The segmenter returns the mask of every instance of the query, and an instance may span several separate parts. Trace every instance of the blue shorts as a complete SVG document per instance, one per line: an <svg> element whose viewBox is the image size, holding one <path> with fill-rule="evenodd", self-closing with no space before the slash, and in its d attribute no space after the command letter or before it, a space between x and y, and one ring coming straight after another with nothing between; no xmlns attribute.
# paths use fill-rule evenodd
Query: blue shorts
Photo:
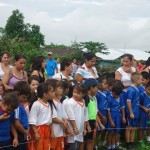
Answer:
<svg viewBox="0 0 150 150"><path fill-rule="evenodd" d="M127 126L138 127L139 127L139 118L132 119L131 120L128 116L126 120L127 120Z"/></svg>
<svg viewBox="0 0 150 150"><path fill-rule="evenodd" d="M112 131L119 132L120 132L121 123L122 119L121 121L122 116L120 112L109 112L111 113L112 121L114 122L115 126L116 127L111 127L110 122L108 122L108 132L114 132Z"/></svg>
<svg viewBox="0 0 150 150"><path fill-rule="evenodd" d="M142 111L140 111L139 125L139 128L146 129L148 126L148 122L149 118L147 113Z"/></svg>
<svg viewBox="0 0 150 150"><path fill-rule="evenodd" d="M108 118L107 115L107 110L99 110L100 113L107 118ZM104 123L102 121L102 123L105 127L106 129L108 126L108 122Z"/></svg>

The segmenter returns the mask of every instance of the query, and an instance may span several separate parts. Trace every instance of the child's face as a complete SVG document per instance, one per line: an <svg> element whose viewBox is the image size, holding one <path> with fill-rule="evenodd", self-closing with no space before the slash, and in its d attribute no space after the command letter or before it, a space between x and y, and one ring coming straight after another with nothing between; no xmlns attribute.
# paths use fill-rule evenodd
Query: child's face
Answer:
<svg viewBox="0 0 150 150"><path fill-rule="evenodd" d="M9 114L9 113L13 111L14 110L10 107L12 106L7 105L2 101L1 105L2 103L2 105L1 106L3 111L4 112Z"/></svg>
<svg viewBox="0 0 150 150"><path fill-rule="evenodd" d="M93 96L95 96L98 90L98 85L94 87L91 87L91 92Z"/></svg>
<svg viewBox="0 0 150 150"><path fill-rule="evenodd" d="M27 98L28 96L24 94L23 94L19 96L19 102L26 102L27 100Z"/></svg>
<svg viewBox="0 0 150 150"><path fill-rule="evenodd" d="M142 83L142 75L141 77L140 75L136 81L137 86L141 85Z"/></svg>
<svg viewBox="0 0 150 150"><path fill-rule="evenodd" d="M54 99L55 95L55 92L53 87L52 86L46 94L47 96L47 100L49 100L50 98L50 100Z"/></svg>
<svg viewBox="0 0 150 150"><path fill-rule="evenodd" d="M30 85L31 91L36 91L38 86L39 86L39 82L36 80L32 80Z"/></svg>
<svg viewBox="0 0 150 150"><path fill-rule="evenodd" d="M60 86L56 88L55 91L55 95L60 96L64 95L63 94L63 88Z"/></svg>
<svg viewBox="0 0 150 150"><path fill-rule="evenodd" d="M149 79L146 79L142 78L142 85L145 86L146 86L146 85L149 81Z"/></svg>
<svg viewBox="0 0 150 150"><path fill-rule="evenodd" d="M84 96L83 93L80 92L75 89L73 91L73 98L74 96L75 100L79 101L82 100L83 96Z"/></svg>
<svg viewBox="0 0 150 150"><path fill-rule="evenodd" d="M150 87L149 85L146 89L146 93L150 96Z"/></svg>
<svg viewBox="0 0 150 150"><path fill-rule="evenodd" d="M106 90L108 88L108 84L106 79L102 81L101 86L103 90Z"/></svg>

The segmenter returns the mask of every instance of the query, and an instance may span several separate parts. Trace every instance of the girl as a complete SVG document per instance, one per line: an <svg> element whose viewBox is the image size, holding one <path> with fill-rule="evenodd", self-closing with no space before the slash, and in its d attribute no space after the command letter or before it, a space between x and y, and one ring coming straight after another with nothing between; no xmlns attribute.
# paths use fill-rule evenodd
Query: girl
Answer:
<svg viewBox="0 0 150 150"><path fill-rule="evenodd" d="M121 82L117 82L113 85L112 90L112 96L110 96L108 100L109 102L107 110L108 114L108 127L107 144L107 149L110 150L108 149L113 149L117 148L118 138L118 132L120 131L119 129L121 124L121 120L124 124L126 122L125 117L125 113L124 108L125 108L122 97L120 95L123 89L124 88L122 83Z"/></svg>
<svg viewBox="0 0 150 150"><path fill-rule="evenodd" d="M65 112L64 112L62 103L60 101L62 97L63 92L62 83L63 82L53 79L52 79L55 83L55 87L54 89L55 93L55 97L53 98L54 106L55 104L57 114L57 118L53 118L52 121L53 123L52 124L54 132L55 138L52 140L51 147L53 150L64 150L64 132L63 132L66 127L68 126L68 121L67 123Z"/></svg>
<svg viewBox="0 0 150 150"><path fill-rule="evenodd" d="M54 85L47 82L46 82L40 84L37 89L37 95L39 98L38 100L33 103L29 116L29 123L31 127L31 134L35 139L36 140L30 148L33 150L46 150L50 149L51 136L52 137L54 137L52 128L51 124L52 122L52 118L54 118L57 116L56 111L53 106L54 105L50 105L50 104L48 101L53 99L55 95L54 88L53 89Z"/></svg>
<svg viewBox="0 0 150 150"><path fill-rule="evenodd" d="M142 141L143 139L143 135L145 127L147 130L147 141L150 142L150 128L147 128L148 126L150 115L150 82L148 82L145 88L146 90L145 92L140 95L140 105L139 105L141 109L140 114L140 127L139 132L138 141Z"/></svg>
<svg viewBox="0 0 150 150"><path fill-rule="evenodd" d="M73 94L72 99L71 97L67 103L66 110L65 110L68 116L69 123L70 127L74 133L76 135L72 136L68 136L69 150L83 150L83 131L85 130L84 125L87 120L88 122L88 117L87 112L83 98L86 92L85 89L85 87L81 85L75 85L74 89L73 90Z"/></svg>
<svg viewBox="0 0 150 150"><path fill-rule="evenodd" d="M0 102L2 99L2 97L4 93L4 88L1 78L0 81Z"/></svg>

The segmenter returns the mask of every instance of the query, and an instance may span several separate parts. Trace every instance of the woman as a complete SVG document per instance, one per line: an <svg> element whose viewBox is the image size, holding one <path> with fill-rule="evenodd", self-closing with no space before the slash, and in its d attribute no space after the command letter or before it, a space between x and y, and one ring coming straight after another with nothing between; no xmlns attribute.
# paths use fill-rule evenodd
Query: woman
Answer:
<svg viewBox="0 0 150 150"><path fill-rule="evenodd" d="M19 81L25 80L26 82L28 79L27 74L24 70L24 68L26 61L26 57L24 55L20 54L16 54L15 57L15 62L14 67L8 68L10 69L6 71L3 77L2 81L5 87L5 90L8 90L13 89L15 84Z"/></svg>
<svg viewBox="0 0 150 150"><path fill-rule="evenodd" d="M33 60L32 67L32 74L30 75L35 75L39 77L39 81L40 83L44 82L46 78L44 72L45 72L46 60L44 56L38 56Z"/></svg>
<svg viewBox="0 0 150 150"><path fill-rule="evenodd" d="M75 79L76 81L81 82L85 79L92 78L96 78L94 79L98 78L98 76L97 71L95 67L96 61L96 57L94 53L90 52L89 52L87 53L86 53L83 55L85 60L85 63L81 66L83 67L78 68L77 72L76 70Z"/></svg>
<svg viewBox="0 0 150 150"><path fill-rule="evenodd" d="M9 70L12 66L8 64L10 64L10 54L8 52L4 52L2 55L1 59L0 68L0 79L4 78L3 77L5 72Z"/></svg>
<svg viewBox="0 0 150 150"><path fill-rule="evenodd" d="M61 67L60 68L61 72L56 74L53 76L51 77L54 79L60 80L65 79L67 79L69 81L73 79L70 75L71 75L72 69L73 71L72 62L71 61L67 59L63 59L60 65Z"/></svg>
<svg viewBox="0 0 150 150"><path fill-rule="evenodd" d="M133 56L130 54L124 54L121 58L122 66L119 68L117 70L115 74L115 79L117 80L121 80L121 81L123 84L125 88L127 88L132 84L131 81L131 74L134 72L136 72L136 68L132 66L133 60Z"/></svg>

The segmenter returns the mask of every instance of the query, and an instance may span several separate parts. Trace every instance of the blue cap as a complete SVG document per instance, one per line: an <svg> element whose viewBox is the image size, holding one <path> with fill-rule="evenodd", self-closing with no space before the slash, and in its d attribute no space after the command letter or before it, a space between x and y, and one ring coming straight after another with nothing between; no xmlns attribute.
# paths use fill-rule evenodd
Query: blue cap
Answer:
<svg viewBox="0 0 150 150"><path fill-rule="evenodd" d="M88 78L90 79L86 79L84 83L85 88L86 87L90 87L93 86L100 85L100 84L97 80L93 78Z"/></svg>

